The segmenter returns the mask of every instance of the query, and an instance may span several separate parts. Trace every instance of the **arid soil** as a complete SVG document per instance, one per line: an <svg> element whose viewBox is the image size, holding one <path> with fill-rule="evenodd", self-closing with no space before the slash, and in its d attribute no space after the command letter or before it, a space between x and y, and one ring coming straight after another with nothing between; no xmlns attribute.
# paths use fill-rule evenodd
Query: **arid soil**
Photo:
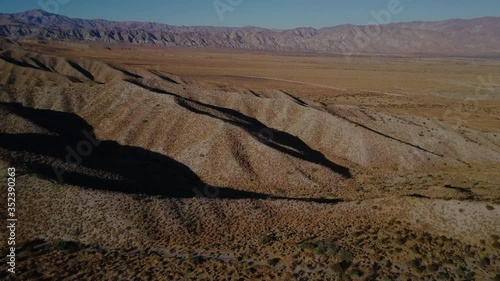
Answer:
<svg viewBox="0 0 500 281"><path fill-rule="evenodd" d="M352 57L248 51L146 47L98 44L14 42L4 40L0 42L0 166L3 171L12 166L17 168L18 231L19 253L17 280L47 279L86 280L408 280L500 280L500 62L492 59L383 56ZM2 271L0 278L10 278ZM0 175L5 183L6 172Z"/></svg>

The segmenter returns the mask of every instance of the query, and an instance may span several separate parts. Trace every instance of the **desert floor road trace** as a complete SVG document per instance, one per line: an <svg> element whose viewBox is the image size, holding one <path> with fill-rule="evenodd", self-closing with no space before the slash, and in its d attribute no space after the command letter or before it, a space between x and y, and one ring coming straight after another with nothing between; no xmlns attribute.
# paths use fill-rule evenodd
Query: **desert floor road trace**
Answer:
<svg viewBox="0 0 500 281"><path fill-rule="evenodd" d="M291 80L275 78L270 77L252 76L238 76L244 78L248 78L261 79L278 81L292 83L296 83L300 84L313 86L323 88L332 89L342 91L346 91L346 89L339 88L331 86L317 84L300 81Z"/></svg>
<svg viewBox="0 0 500 281"><path fill-rule="evenodd" d="M271 80L284 82L301 84L311 86L323 88L336 90L345 92L347 91L346 89L330 86L318 84L310 83L302 81L289 80L269 77L253 76L238 76L236 77L247 78L258 79ZM394 96L402 96L401 94L389 93L376 91L364 90L359 90L362 92L374 93L387 95Z"/></svg>
<svg viewBox="0 0 500 281"><path fill-rule="evenodd" d="M0 163L2 170L13 165L17 168L18 219L24 223L18 231L19 257L17 280L31 280L36 276L73 280L349 280L495 280L500 274L500 109L500 61L471 58L442 58L419 56L353 56L348 64L342 56L214 49L167 48L112 44L21 41L1 41L0 48ZM82 141L91 138L96 144L78 165L66 161L68 147L76 149ZM65 169L61 176L54 171L54 166ZM0 201L7 201L3 192Z"/></svg>

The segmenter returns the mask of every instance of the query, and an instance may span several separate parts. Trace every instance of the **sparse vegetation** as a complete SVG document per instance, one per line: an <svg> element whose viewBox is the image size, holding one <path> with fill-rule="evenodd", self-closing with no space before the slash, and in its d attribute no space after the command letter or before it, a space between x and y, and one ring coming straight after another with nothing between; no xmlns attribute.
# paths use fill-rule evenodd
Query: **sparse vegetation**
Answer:
<svg viewBox="0 0 500 281"><path fill-rule="evenodd" d="M432 62L422 58L354 57L348 66L336 56L252 53L174 48L166 50L149 49L143 46L114 47L111 53L97 43L80 48L32 42L19 45L15 50L0 38L1 55L0 70L5 70L2 100L0 167L19 166L19 213L23 220L19 280L31 280L39 272L62 279L101 280L183 280L187 279L248 280L494 280L498 278L500 240L490 225L500 223L496 215L500 196L496 145L500 141L491 137L491 128L497 128L500 104L493 100L478 101L477 115L464 116L464 125L456 130L443 115L469 93L449 84L472 81L492 71L496 64L465 60ZM81 123L94 132L102 145L81 165L69 165L62 182L53 177L52 163L65 160L66 143L76 137L69 128ZM271 143L255 139L261 127L269 128L275 135ZM275 77L300 83L240 76L260 76L264 67ZM217 190L216 196L196 198L191 194L194 185L202 193ZM408 89L409 95L391 96L396 86ZM71 114L75 124L68 118L51 118L59 112ZM36 146L24 137L48 140ZM159 73L143 65L158 63ZM315 85L347 88L344 92ZM435 82L444 73L449 83ZM48 66L43 72L35 61ZM378 92L359 90L370 86ZM168 74L171 70L186 78ZM126 65L122 57L131 55ZM112 157L99 157L113 151Z"/></svg>

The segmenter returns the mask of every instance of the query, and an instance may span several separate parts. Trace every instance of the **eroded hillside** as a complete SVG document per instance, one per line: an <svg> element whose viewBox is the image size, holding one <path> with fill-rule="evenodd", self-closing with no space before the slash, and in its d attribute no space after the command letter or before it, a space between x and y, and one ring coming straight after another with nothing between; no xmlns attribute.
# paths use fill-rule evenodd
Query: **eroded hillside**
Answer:
<svg viewBox="0 0 500 281"><path fill-rule="evenodd" d="M410 109L416 104L427 105L423 112L443 111L456 101L432 96L393 96L389 93L352 92L348 101L349 89L334 90L325 94L324 89L313 95L305 88L253 88L246 77L235 78L228 86L227 81L180 75L165 62L152 60L150 65L128 63L109 57L98 48L78 56L51 53L51 47L3 41L0 58L1 86L0 154L2 167L15 166L19 171L19 213L25 226L20 229L26 265L21 261L21 278L28 279L37 271L47 277L62 273L46 268L49 260L63 262L74 260L87 265L67 264L73 270L63 273L69 278L88 276L113 277L111 269L97 273L89 269L107 261L127 276L141 278L228 278L288 279L293 278L359 278L369 280L378 277L472 278L493 279L498 266L499 200L500 135L498 131L453 123L412 110L402 113L395 109L379 109L364 100L401 101ZM82 141L91 141L91 149L76 162L68 159L68 148L78 151ZM494 98L486 105L479 103L480 110L495 112L497 102ZM149 55L138 52L135 59ZM61 245L60 239L74 243ZM315 83L300 81L314 88Z"/></svg>

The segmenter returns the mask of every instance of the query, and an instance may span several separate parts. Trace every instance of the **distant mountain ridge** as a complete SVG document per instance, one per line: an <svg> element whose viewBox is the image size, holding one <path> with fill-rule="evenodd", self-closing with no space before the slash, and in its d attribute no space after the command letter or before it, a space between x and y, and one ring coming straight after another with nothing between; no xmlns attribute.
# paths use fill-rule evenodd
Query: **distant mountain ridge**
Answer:
<svg viewBox="0 0 500 281"><path fill-rule="evenodd" d="M285 30L278 30L253 27L216 27L204 26L192 27L144 22L117 22L98 19L93 20L79 19L49 13L42 10L32 10L14 14L0 14L0 37L5 37L12 40L27 39L81 41L142 44L166 46L177 46L230 48L266 50L321 52L350 54L365 53L396 54L423 53L468 54L500 54L500 17L488 17L464 20L456 19L434 22L393 23L385 25L367 27L367 26L344 25L317 29L308 27Z"/></svg>

